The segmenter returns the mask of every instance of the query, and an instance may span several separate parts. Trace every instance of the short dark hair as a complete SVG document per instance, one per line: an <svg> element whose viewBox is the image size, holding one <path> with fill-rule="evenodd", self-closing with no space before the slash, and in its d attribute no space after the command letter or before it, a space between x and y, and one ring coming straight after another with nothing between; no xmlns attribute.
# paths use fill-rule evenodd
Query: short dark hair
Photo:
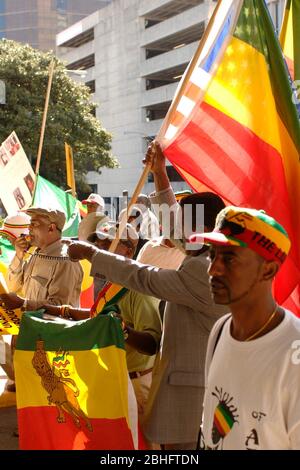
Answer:
<svg viewBox="0 0 300 470"><path fill-rule="evenodd" d="M214 193L210 192L199 192L184 197L178 202L183 209L185 205L192 205L192 219L193 231L196 227L196 206L200 204L204 204L204 224L208 229L213 230L218 213L225 207L225 204L221 197Z"/></svg>

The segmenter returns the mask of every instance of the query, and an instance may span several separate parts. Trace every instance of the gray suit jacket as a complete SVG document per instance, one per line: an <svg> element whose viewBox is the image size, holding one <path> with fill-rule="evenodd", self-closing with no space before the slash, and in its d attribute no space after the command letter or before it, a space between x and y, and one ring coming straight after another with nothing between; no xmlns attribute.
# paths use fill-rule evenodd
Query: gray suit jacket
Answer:
<svg viewBox="0 0 300 470"><path fill-rule="evenodd" d="M217 307L212 301L209 289L207 270L208 261L205 254L195 257L188 256L178 270L168 270L147 266L114 254L99 251L93 258L91 275L104 274L107 279L139 292L159 298L167 301L163 327L163 334L160 351L157 356L143 430L147 438L154 442L169 444L174 443L185 443L197 441L197 436L201 420L204 389L204 366L208 337L211 329L216 320L224 313L224 308Z"/></svg>

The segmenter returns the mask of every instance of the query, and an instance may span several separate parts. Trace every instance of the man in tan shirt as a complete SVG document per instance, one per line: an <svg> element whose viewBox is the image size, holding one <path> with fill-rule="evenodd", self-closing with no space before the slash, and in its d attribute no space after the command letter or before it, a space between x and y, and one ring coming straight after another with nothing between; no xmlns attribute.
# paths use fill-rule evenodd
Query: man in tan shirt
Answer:
<svg viewBox="0 0 300 470"><path fill-rule="evenodd" d="M25 310L35 310L46 304L60 305L67 304L75 307L79 305L79 301L83 272L80 264L71 262L67 254L67 246L61 241L61 234L65 221L65 213L55 210L37 208L30 208L25 212L32 217L29 228L30 236L30 243L37 248L27 261L23 260L28 247L28 242L25 237L19 237L15 243L16 254L9 267L7 283L11 292L0 296L2 302L10 309L21 308ZM22 296L15 294L21 292Z"/></svg>

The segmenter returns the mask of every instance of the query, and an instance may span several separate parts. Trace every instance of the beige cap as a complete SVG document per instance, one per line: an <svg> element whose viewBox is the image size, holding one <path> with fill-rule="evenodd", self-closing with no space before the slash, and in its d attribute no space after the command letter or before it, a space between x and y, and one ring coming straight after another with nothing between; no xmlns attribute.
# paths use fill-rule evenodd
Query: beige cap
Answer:
<svg viewBox="0 0 300 470"><path fill-rule="evenodd" d="M50 222L55 224L58 230L62 231L65 224L66 218L64 212L60 211L56 209L40 208L30 208L25 211L28 215L32 216L33 215L41 216L47 218Z"/></svg>
<svg viewBox="0 0 300 470"><path fill-rule="evenodd" d="M88 197L88 198L82 201L82 205L83 204L91 203L100 206L101 210L104 211L105 206L105 202L103 198L99 195L95 193L91 193Z"/></svg>

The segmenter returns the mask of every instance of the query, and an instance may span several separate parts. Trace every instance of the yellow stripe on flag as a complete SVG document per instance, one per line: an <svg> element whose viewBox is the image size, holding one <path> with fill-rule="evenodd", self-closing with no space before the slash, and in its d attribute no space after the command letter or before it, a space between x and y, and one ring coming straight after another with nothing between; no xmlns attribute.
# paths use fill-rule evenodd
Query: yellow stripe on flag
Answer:
<svg viewBox="0 0 300 470"><path fill-rule="evenodd" d="M285 173L290 202L294 209L294 223L300 231L300 214L299 210L300 190L299 184L300 176L299 154L292 140L277 111L267 65L265 58L257 49L234 37L222 62L215 77L209 87L204 101L249 129L262 140L277 150L281 156Z"/></svg>
<svg viewBox="0 0 300 470"><path fill-rule="evenodd" d="M66 366L69 375L62 375L62 380L65 386L74 391L79 390L79 394L77 398L79 404L82 411L91 418L99 418L116 419L124 416L124 409L127 409L128 391L128 375L126 365L126 355L125 351L114 346L110 346L105 348L82 351L73 351L65 357L71 363ZM47 397L49 395L41 382L41 377L36 371L32 364L32 360L34 355L34 351L15 350L15 359L16 375L18 378L18 388L23 391L18 396L18 408L52 406L54 404L49 405ZM115 390L122 390L122 395L123 407L120 400L114 400ZM47 357L50 364L53 364L53 359L58 353L47 351ZM59 376L63 369L54 369L56 375ZM66 380L72 379L76 385L76 388ZM93 395L89 394L89 389L93 389ZM121 383L117 384L121 379Z"/></svg>
<svg viewBox="0 0 300 470"><path fill-rule="evenodd" d="M254 132L261 140L266 142L277 150L282 154L282 146L278 131L279 117L276 108L268 70L265 58L258 50L237 38L233 38L215 77L209 87L204 101L212 106Z"/></svg>
<svg viewBox="0 0 300 470"><path fill-rule="evenodd" d="M101 293L103 290L99 293L99 299L97 299L95 303L97 302L96 308L96 312L98 315L102 311L106 304L107 303L120 292L123 288L123 286L116 284L113 283L106 292L104 296L100 298Z"/></svg>

